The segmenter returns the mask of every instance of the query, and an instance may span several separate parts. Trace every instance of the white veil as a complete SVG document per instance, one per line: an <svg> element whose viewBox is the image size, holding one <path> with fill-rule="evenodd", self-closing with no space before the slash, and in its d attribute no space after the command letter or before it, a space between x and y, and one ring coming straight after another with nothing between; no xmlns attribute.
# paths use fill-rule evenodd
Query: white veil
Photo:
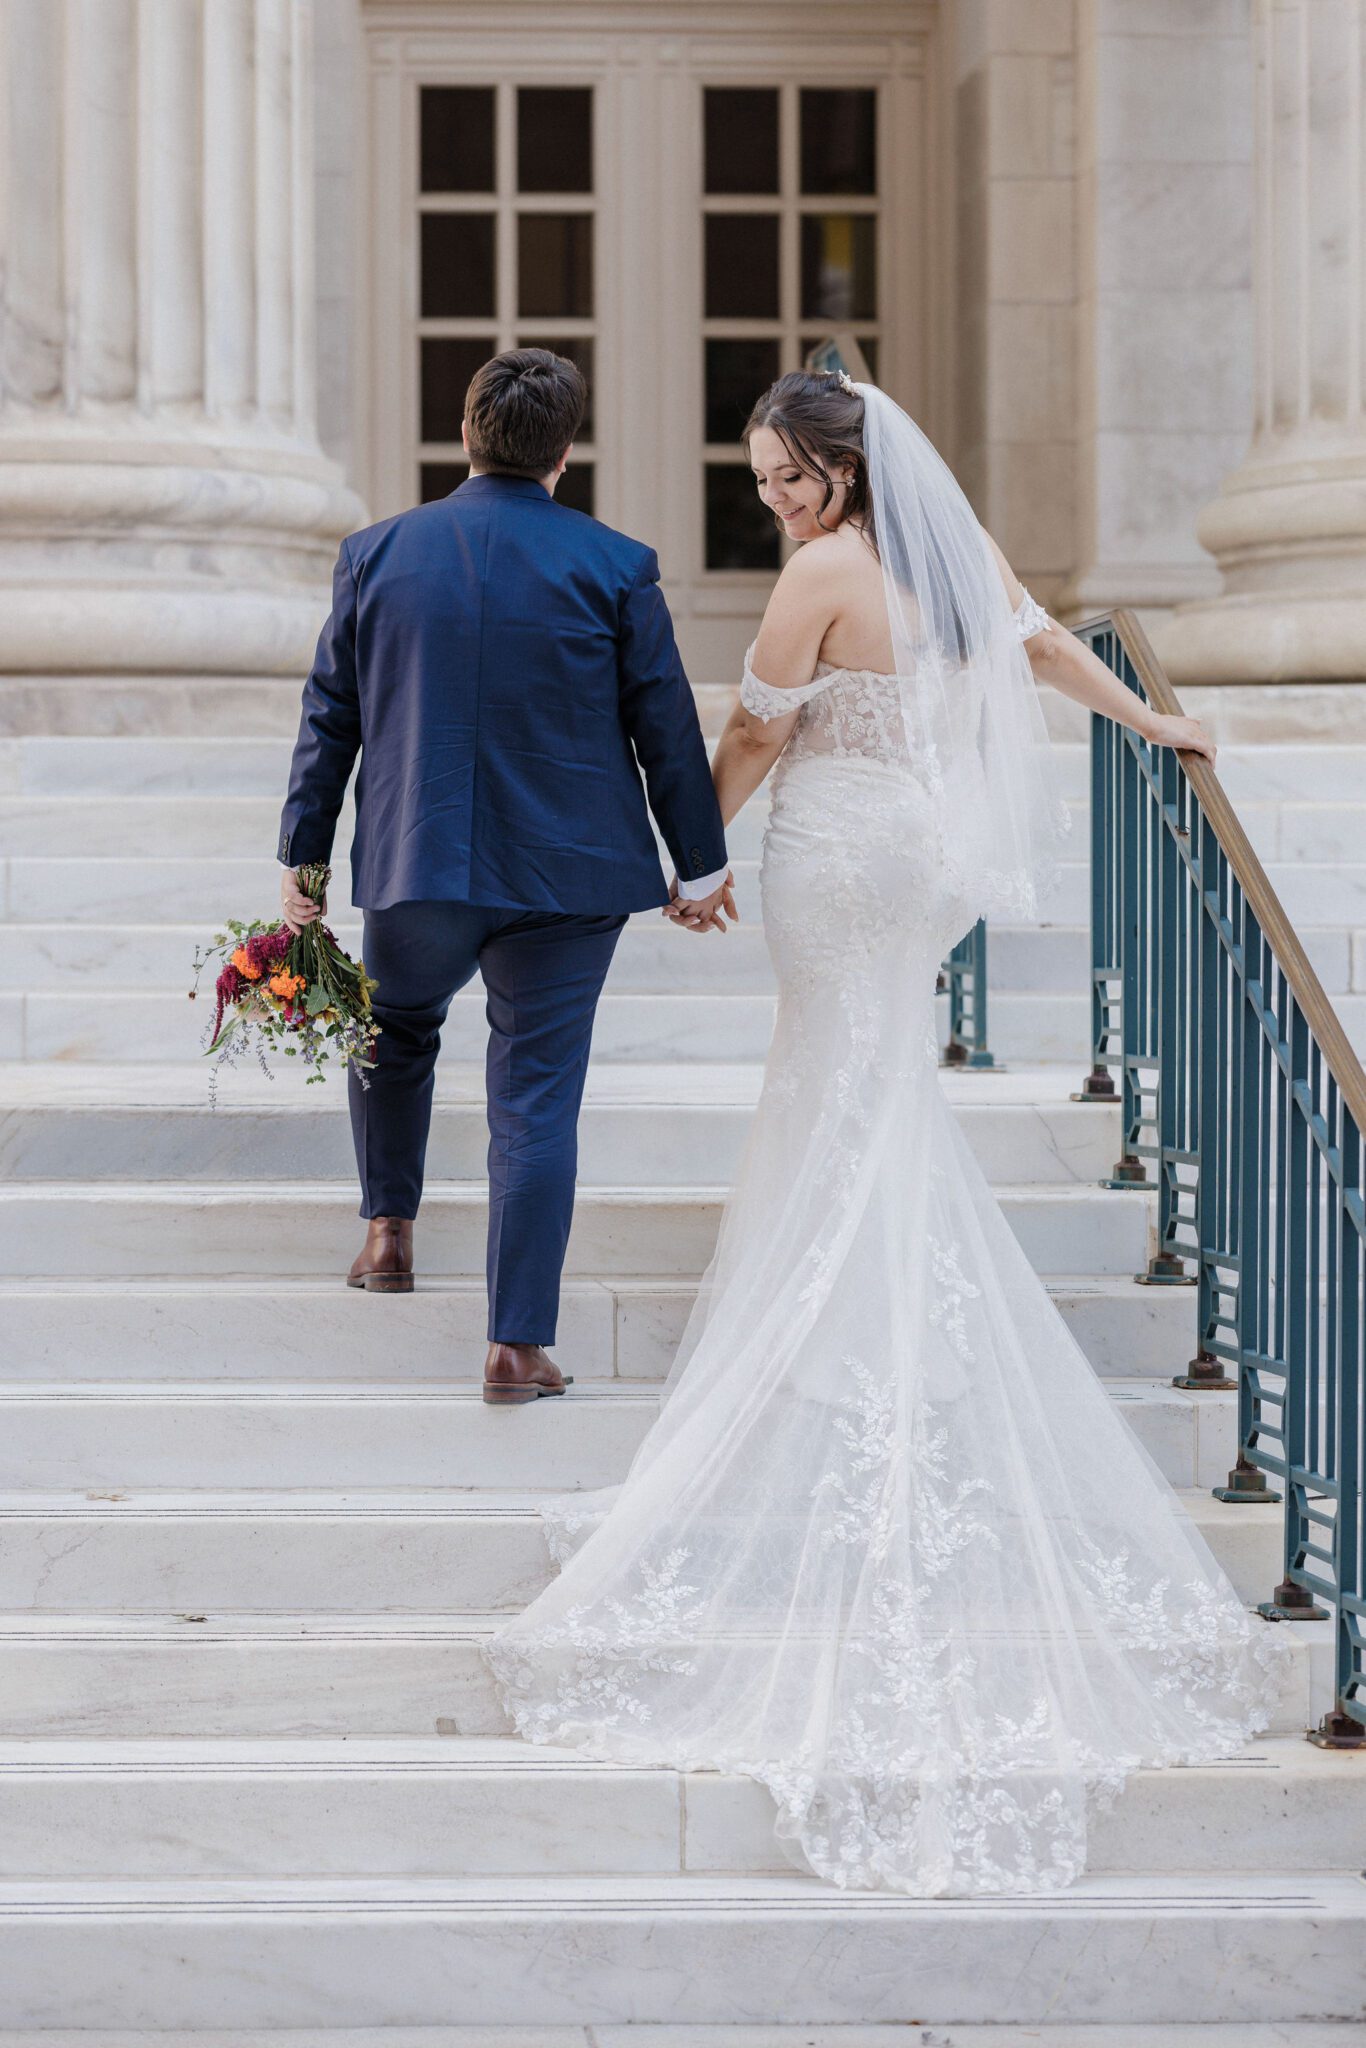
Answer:
<svg viewBox="0 0 1366 2048"><path fill-rule="evenodd" d="M907 745L928 772L944 806L945 841L966 869L981 913L1033 919L1056 877L1058 849L1070 827L1027 654L986 536L955 476L911 418L878 386L861 382L852 386L864 403L864 439L876 540L881 562Z"/></svg>

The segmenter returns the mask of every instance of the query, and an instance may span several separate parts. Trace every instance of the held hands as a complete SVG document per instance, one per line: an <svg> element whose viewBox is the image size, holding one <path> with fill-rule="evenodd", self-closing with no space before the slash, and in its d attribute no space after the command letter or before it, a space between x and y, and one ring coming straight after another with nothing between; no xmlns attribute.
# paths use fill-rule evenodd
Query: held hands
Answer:
<svg viewBox="0 0 1366 2048"><path fill-rule="evenodd" d="M283 920L297 935L306 925L321 916L326 908L326 897L320 904L304 894L299 886L297 870L286 868L281 872L281 903Z"/></svg>
<svg viewBox="0 0 1366 2048"><path fill-rule="evenodd" d="M666 918L687 929L699 932L713 930L723 932L727 929L726 918L739 922L733 891L733 874L728 871L726 880L717 891L704 899L688 900L679 894L677 876L670 883L671 900L662 913Z"/></svg>
<svg viewBox="0 0 1366 2048"><path fill-rule="evenodd" d="M1154 714L1149 726L1141 735L1151 743L1201 755L1214 764L1217 752L1215 741L1199 721L1189 717L1171 717Z"/></svg>

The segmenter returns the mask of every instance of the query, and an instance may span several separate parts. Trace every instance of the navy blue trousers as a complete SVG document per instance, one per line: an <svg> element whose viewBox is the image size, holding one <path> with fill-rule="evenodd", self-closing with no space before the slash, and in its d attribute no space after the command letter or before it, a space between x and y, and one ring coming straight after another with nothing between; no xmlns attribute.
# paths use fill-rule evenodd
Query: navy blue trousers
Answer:
<svg viewBox="0 0 1366 2048"><path fill-rule="evenodd" d="M367 1089L350 1075L351 1118L362 1195L361 1216L416 1217L421 1199L440 1033L452 996L480 970L486 987L489 1036L486 1067L490 1199L487 1264L490 1341L549 1344L555 1340L560 1281L573 1210L577 1163L577 1128L596 1006L626 916L513 911L450 901L412 901L364 913L364 960L379 985L373 1008L381 1029Z"/></svg>

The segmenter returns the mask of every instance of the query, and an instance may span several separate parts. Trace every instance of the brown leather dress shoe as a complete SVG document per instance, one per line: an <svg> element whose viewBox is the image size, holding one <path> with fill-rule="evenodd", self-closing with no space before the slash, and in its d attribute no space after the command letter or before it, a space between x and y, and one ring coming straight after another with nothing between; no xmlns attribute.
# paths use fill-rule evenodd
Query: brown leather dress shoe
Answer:
<svg viewBox="0 0 1366 2048"><path fill-rule="evenodd" d="M369 1219L366 1243L347 1275L347 1286L378 1292L408 1293L414 1291L412 1220L392 1217L373 1217Z"/></svg>
<svg viewBox="0 0 1366 2048"><path fill-rule="evenodd" d="M564 1394L574 1375L563 1375L540 1345L490 1343L485 1363L483 1397L486 1403L512 1405L533 1401L542 1396Z"/></svg>

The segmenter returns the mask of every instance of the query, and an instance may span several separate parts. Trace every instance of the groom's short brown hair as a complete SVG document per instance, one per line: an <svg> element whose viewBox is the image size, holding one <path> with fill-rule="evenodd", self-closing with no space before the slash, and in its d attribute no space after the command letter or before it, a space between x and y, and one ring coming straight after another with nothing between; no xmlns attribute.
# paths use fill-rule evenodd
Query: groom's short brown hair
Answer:
<svg viewBox="0 0 1366 2048"><path fill-rule="evenodd" d="M587 400L586 383L576 364L541 347L505 351L479 368L466 391L465 418L471 460L480 470L509 472L540 478L553 471L580 429Z"/></svg>

